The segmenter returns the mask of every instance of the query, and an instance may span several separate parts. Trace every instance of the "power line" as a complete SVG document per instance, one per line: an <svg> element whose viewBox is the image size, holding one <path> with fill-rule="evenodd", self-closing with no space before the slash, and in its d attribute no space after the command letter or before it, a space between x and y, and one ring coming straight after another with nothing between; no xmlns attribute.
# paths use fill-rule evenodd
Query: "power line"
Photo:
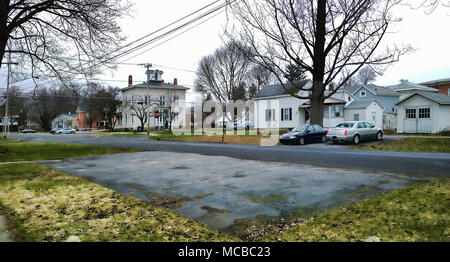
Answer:
<svg viewBox="0 0 450 262"><path fill-rule="evenodd" d="M224 11L221 12L205 20L198 24L191 27L184 31L162 42L157 45L150 48L138 54L126 59L121 62L120 63L128 61L151 50L181 35L193 29L210 20L223 13ZM196 73L194 72L196 71L191 70L188 71ZM185 71L184 69L183 71Z"/></svg>
<svg viewBox="0 0 450 262"><path fill-rule="evenodd" d="M225 3L224 3L212 9L181 25L163 34L153 38L147 41L127 50L123 52L106 59L95 64L87 68L87 69L91 69L95 67L103 65L106 63L119 58L123 57L139 50L147 46L152 43L162 39L188 26L193 23L218 11L224 8L229 4ZM236 1L237 0L234 0L232 3Z"/></svg>

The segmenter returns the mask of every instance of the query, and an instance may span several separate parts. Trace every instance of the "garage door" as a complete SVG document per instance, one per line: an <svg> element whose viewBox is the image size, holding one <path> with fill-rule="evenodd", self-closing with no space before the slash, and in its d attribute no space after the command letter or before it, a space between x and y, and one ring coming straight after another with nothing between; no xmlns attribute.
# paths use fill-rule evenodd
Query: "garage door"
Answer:
<svg viewBox="0 0 450 262"><path fill-rule="evenodd" d="M406 117L404 123L404 129L405 133L432 133L431 111L431 107L417 107L415 108L406 108Z"/></svg>

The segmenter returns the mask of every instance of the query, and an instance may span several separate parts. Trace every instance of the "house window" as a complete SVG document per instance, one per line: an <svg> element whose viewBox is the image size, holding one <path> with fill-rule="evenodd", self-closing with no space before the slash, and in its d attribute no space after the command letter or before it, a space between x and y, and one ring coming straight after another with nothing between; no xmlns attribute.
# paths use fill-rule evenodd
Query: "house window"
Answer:
<svg viewBox="0 0 450 262"><path fill-rule="evenodd" d="M166 97L161 96L160 99L160 106L165 106L166 104Z"/></svg>
<svg viewBox="0 0 450 262"><path fill-rule="evenodd" d="M419 111L419 118L422 119L430 119L431 113L431 112L430 108L420 108Z"/></svg>
<svg viewBox="0 0 450 262"><path fill-rule="evenodd" d="M360 115L359 114L355 114L354 117L354 121L360 121Z"/></svg>
<svg viewBox="0 0 450 262"><path fill-rule="evenodd" d="M344 106L332 106L332 117L343 117L344 115Z"/></svg>
<svg viewBox="0 0 450 262"><path fill-rule="evenodd" d="M266 111L266 121L275 121L275 109L269 109L267 110Z"/></svg>
<svg viewBox="0 0 450 262"><path fill-rule="evenodd" d="M406 109L406 118L409 119L416 119L416 109Z"/></svg>
<svg viewBox="0 0 450 262"><path fill-rule="evenodd" d="M281 109L281 121L292 121L292 108L283 108L285 109Z"/></svg>
<svg viewBox="0 0 450 262"><path fill-rule="evenodd" d="M330 107L329 106L325 106L324 109L324 118L330 118Z"/></svg>
<svg viewBox="0 0 450 262"><path fill-rule="evenodd" d="M178 105L179 97L178 96L174 96L173 101L175 105Z"/></svg>
<svg viewBox="0 0 450 262"><path fill-rule="evenodd" d="M367 95L366 91L361 91L360 93L360 97L366 97Z"/></svg>

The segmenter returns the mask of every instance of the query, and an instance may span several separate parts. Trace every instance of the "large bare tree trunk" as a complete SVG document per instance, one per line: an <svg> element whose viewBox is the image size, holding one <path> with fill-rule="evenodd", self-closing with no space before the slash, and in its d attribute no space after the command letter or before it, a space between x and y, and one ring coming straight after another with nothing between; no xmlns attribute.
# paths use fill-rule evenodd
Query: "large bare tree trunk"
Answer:
<svg viewBox="0 0 450 262"><path fill-rule="evenodd" d="M2 63L9 35L8 29L7 26L7 22L9 6L9 1L4 0L6 1L0 1L0 65Z"/></svg>
<svg viewBox="0 0 450 262"><path fill-rule="evenodd" d="M324 97L323 92L320 91L323 89L323 84L319 81L314 81L313 84L313 93L311 98L311 102L310 123L312 124L316 124L322 126L323 126L323 122L324 102Z"/></svg>

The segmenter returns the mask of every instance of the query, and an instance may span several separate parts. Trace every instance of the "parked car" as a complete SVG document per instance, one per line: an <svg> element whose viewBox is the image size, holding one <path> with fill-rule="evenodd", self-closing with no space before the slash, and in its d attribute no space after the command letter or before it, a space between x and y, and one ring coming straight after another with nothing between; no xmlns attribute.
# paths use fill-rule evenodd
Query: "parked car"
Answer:
<svg viewBox="0 0 450 262"><path fill-rule="evenodd" d="M76 132L76 130L72 128L64 128L62 131L63 134L75 134Z"/></svg>
<svg viewBox="0 0 450 262"><path fill-rule="evenodd" d="M360 121L350 121L343 123L339 124L336 128L329 129L327 133L327 140L331 140L335 143L342 142L352 142L357 145L362 141L367 140L376 140L380 141L383 139L384 133L382 129L375 126L369 123Z"/></svg>
<svg viewBox="0 0 450 262"><path fill-rule="evenodd" d="M53 128L50 132L50 134L55 135L59 130L63 130L60 128Z"/></svg>
<svg viewBox="0 0 450 262"><path fill-rule="evenodd" d="M305 125L301 125L294 129L290 132L281 136L280 138L280 142L285 145L288 144L292 144L303 145L309 142L319 142L326 143L326 136L327 130L323 129L320 125L311 125L307 124Z"/></svg>
<svg viewBox="0 0 450 262"><path fill-rule="evenodd" d="M36 133L36 131L31 129L26 129L22 130L22 133L26 134L27 133Z"/></svg>

